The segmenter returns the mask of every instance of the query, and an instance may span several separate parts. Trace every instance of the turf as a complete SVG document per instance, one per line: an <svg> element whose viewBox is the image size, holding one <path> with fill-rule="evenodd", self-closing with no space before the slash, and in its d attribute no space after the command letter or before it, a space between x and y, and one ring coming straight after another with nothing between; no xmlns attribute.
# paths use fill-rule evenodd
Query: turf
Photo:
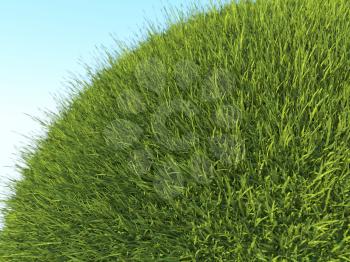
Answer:
<svg viewBox="0 0 350 262"><path fill-rule="evenodd" d="M109 55L104 67L91 75L90 82L77 79L67 99L62 102L60 113L42 125L48 136L35 140L22 154L22 163L17 164L24 179L13 184L15 194L6 201L5 226L0 235L0 261L350 261L350 52L350 1L344 0L259 0L226 4L203 11L192 7L185 16L178 11L176 18L165 31L158 32L151 26L147 29L148 37L134 49L126 48L118 55Z"/></svg>

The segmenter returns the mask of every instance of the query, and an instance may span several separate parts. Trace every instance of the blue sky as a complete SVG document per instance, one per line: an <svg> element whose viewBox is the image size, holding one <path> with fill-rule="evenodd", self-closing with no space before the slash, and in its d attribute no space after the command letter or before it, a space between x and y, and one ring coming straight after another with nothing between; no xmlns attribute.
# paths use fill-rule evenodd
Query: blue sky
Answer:
<svg viewBox="0 0 350 262"><path fill-rule="evenodd" d="M56 111L55 102L53 96L58 93L64 93L66 80L71 79L72 74L84 76L84 70L83 63L95 66L97 57L99 57L102 45L110 50L116 48L113 38L128 42L135 39L135 34L139 34L145 24L146 19L157 23L164 24L164 18L162 10L164 6L182 7L186 8L191 2L190 0L173 0L169 1L153 0L116 1L98 0L83 1L79 0L70 1L66 0L54 1L35 0L31 1L19 0L0 1L0 124L0 199L10 192L5 186L8 178L19 179L20 175L15 172L13 166L17 158L19 148L29 143L28 139L22 136L41 135L42 131L37 123L25 114L44 118L43 110ZM196 0L198 4L204 6L210 3L210 0Z"/></svg>

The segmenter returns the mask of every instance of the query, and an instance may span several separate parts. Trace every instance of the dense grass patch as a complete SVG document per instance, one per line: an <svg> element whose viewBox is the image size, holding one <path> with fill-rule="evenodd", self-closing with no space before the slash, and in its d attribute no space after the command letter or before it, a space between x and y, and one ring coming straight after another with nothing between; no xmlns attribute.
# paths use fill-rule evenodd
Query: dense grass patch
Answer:
<svg viewBox="0 0 350 262"><path fill-rule="evenodd" d="M150 32L149 38L135 49L125 50L122 56L111 58L104 68L93 74L91 83L80 82L51 125L43 125L48 131L48 136L35 142L38 147L23 154L22 180L15 183L16 194L6 202L4 230L0 234L0 261L350 261L350 133L349 129L350 93L350 1L344 0L262 0L254 2L233 3L203 12L195 12L185 19L180 18L163 33Z"/></svg>

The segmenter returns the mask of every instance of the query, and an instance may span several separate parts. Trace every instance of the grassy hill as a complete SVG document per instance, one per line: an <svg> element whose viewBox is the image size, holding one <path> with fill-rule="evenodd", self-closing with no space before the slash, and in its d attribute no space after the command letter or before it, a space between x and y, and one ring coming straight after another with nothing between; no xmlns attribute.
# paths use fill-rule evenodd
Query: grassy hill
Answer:
<svg viewBox="0 0 350 262"><path fill-rule="evenodd" d="M150 32L148 38L135 49L127 49L118 57L111 57L104 68L93 74L91 83L78 80L60 113L49 125L43 124L48 136L35 142L36 148L23 152L22 179L14 184L15 195L6 202L4 230L0 232L0 261L350 261L350 41L350 0L259 0L230 4L203 12L195 12L185 19L179 19L164 32Z"/></svg>

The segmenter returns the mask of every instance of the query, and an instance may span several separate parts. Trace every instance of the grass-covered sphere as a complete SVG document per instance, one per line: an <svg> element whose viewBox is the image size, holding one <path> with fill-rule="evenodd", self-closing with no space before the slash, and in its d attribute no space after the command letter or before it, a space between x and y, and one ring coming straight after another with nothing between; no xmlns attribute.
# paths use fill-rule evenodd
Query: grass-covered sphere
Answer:
<svg viewBox="0 0 350 262"><path fill-rule="evenodd" d="M0 233L0 261L350 261L350 60L350 1L344 0L258 0L254 2L233 3L205 12L198 12L172 25L164 32L150 33L149 38L135 49L127 50L93 75L91 83L80 81L81 85L47 128L47 136L37 141L35 149L23 153L22 180L15 184L15 195L6 202L5 227Z"/></svg>

